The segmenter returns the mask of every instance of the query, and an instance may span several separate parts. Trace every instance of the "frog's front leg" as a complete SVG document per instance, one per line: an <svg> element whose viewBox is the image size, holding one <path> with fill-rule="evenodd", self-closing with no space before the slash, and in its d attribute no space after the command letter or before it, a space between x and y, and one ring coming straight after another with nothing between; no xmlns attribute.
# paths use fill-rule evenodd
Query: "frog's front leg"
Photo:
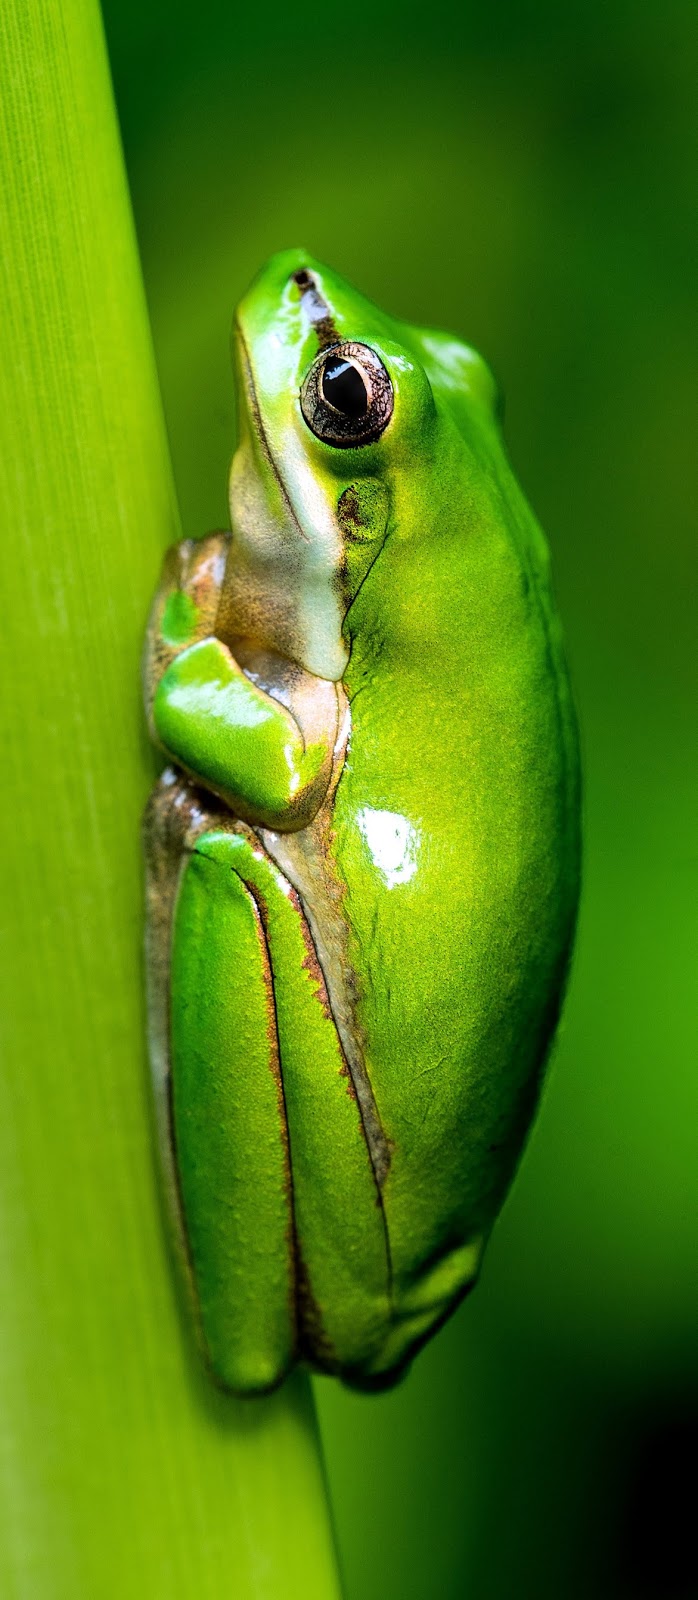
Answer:
<svg viewBox="0 0 698 1600"><path fill-rule="evenodd" d="M316 813L330 787L339 728L339 699L336 684L317 678L255 643L254 639L226 640L216 633L219 603L226 563L231 556L229 535L215 534L199 542L187 541L169 554L151 618L146 658L146 697L149 720L154 739L180 766L224 801L236 815L255 824L286 831L305 826Z"/></svg>
<svg viewBox="0 0 698 1600"><path fill-rule="evenodd" d="M155 691L164 673L182 650L214 633L231 544L231 533L222 531L209 534L202 538L184 540L168 549L165 555L159 584L151 609L146 636L143 668L147 714L152 734L152 704Z"/></svg>

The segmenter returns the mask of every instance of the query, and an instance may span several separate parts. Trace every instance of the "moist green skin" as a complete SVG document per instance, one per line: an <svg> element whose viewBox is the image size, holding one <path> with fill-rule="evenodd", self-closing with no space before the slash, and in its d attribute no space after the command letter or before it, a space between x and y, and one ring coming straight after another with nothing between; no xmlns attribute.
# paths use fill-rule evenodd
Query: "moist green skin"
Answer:
<svg viewBox="0 0 698 1600"><path fill-rule="evenodd" d="M359 976L358 1016L379 1115L394 1150L383 1194L390 1236L395 1299L414 1310L469 1287L473 1262L460 1258L458 1244L486 1236L511 1176L532 1112L566 970L577 892L576 790L573 726L537 532L502 458L493 426L483 422L480 441L453 439L442 421L443 470L435 463L426 493L394 484L394 526L347 619L351 650L345 681L352 711L352 748L335 796L336 872L345 883L352 963ZM394 813L410 843L390 886L366 847L367 824L380 843L381 813ZM488 445L491 477L483 478L476 451ZM389 745L389 763L376 758Z"/></svg>
<svg viewBox="0 0 698 1600"><path fill-rule="evenodd" d="M385 1238L358 1108L348 1089L346 1068L297 901L280 886L281 876L250 835L219 829L199 837L182 880L177 904L173 945L173 1116L179 1155L179 1181L212 1368L225 1385L243 1392L268 1390L292 1361L302 1334L294 1302L301 1290L323 1304L322 1342L326 1360L340 1347L349 1366L380 1341L388 1313ZM332 1142L332 1162L327 1161L328 1132Z"/></svg>
<svg viewBox="0 0 698 1600"><path fill-rule="evenodd" d="M204 1347L218 1380L241 1394L269 1389L299 1356L366 1388L392 1381L476 1279L483 1247L521 1152L559 1010L575 922L579 867L579 784L575 728L542 535L510 471L501 443L493 381L481 358L455 339L394 323L301 251L274 257L238 310L241 440L232 475L233 537L220 583L202 596L189 576L164 583L151 624L148 695L153 733L172 760L224 803L183 847L180 888L173 901L172 1126L183 1228ZM298 392L320 347L339 338L365 342L381 357L394 387L394 414L380 439L357 448L335 448L312 435L301 414ZM225 1173L255 1173L262 1190L257 1231L251 1182L232 1199ZM260 1001L256 1029L248 1011L255 993L274 1003L274 1039ZM259 1086L240 1103L239 1082L248 1062L256 1063ZM337 738L344 695L351 711L348 745ZM269 1087L274 1050L284 1095L274 1100ZM313 277L310 301L292 279L301 267ZM274 1157L255 1163L255 1134ZM243 1009L251 1046L238 1052ZM230 872L236 873L234 931L230 908ZM264 933L251 937L264 895ZM282 1146L292 1183L279 1179ZM245 676L237 663L253 642Z"/></svg>

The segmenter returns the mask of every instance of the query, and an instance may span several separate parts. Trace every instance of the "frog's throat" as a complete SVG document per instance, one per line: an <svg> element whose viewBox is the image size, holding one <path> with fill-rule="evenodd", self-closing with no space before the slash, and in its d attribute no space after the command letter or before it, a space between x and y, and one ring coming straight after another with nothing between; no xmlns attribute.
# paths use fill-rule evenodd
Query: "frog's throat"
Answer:
<svg viewBox="0 0 698 1600"><path fill-rule="evenodd" d="M336 683L341 680L348 662L348 647L342 632L346 605L341 576L341 538L330 510L315 499L316 524L308 535L299 517L284 474L272 450L259 401L249 351L238 321L235 325L235 355L243 408L239 442L231 472L230 506L233 537L225 583L223 607L230 637L253 636L261 645L293 661L313 675Z"/></svg>
<svg viewBox="0 0 698 1600"><path fill-rule="evenodd" d="M253 424L265 463L272 477L276 482L282 502L295 531L301 540L310 543L309 539L298 518L282 474L271 450L257 394L249 352L240 322L236 317L234 324L234 337L238 343L240 355L240 365L249 417Z"/></svg>

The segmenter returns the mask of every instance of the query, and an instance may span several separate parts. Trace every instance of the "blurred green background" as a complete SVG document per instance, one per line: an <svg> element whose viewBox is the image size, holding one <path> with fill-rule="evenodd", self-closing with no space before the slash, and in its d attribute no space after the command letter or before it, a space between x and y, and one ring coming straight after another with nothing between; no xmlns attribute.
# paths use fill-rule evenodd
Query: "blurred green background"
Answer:
<svg viewBox="0 0 698 1600"><path fill-rule="evenodd" d="M316 1387L348 1600L503 1600L629 1597L677 1600L698 1594L691 1479L698 1453L698 1082L695 1017L696 795L696 247L698 8L692 3L529 3L396 5L360 0L350 7L230 4L230 0L106 0L106 22L185 533L227 524L226 475L235 431L227 339L233 304L270 251L301 242L395 315L453 329L484 350L506 390L509 453L551 541L582 729L586 771L586 873L578 946L568 1004L540 1119L490 1249L481 1286L391 1395L359 1399L324 1379Z"/></svg>

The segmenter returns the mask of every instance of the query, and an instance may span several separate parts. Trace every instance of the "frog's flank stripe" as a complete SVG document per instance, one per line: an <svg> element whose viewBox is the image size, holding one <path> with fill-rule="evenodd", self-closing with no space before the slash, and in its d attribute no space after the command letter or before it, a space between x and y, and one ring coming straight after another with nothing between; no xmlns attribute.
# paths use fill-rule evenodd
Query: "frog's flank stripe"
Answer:
<svg viewBox="0 0 698 1600"><path fill-rule="evenodd" d="M303 1273L297 1229L294 1187L293 1165L282 1063L276 988L269 935L267 911L263 894L256 884L243 880L242 875L233 868L234 874L250 896L255 906L260 928L260 936L265 952L265 982L270 1019L270 1035L273 1028L274 1050L271 1064L277 1087L282 1138L285 1147L288 1177L287 1190L289 1202L288 1242L294 1264L294 1271L292 1280L296 1329L300 1321L299 1290L299 1270Z"/></svg>
<svg viewBox="0 0 698 1600"><path fill-rule="evenodd" d="M376 1204L380 1211L385 1239L385 1247L388 1275L388 1295L392 1311L392 1298L393 1276L389 1233L383 1200L380 1170L377 1164L373 1140L368 1135L366 1110L363 1102L366 1097L358 1094L354 1077L343 1043L339 1027L333 1011L328 987L322 965L309 922L300 897L292 888L289 898L297 905L301 935L308 951L307 964L318 985L318 997L327 1016L332 1022L336 1032L338 1049L343 1063L340 1074L347 1079L347 1091L357 1105L374 1181L376 1194ZM370 1099L370 1111L387 1151L387 1142L379 1120L374 1098L366 1074L366 1084Z"/></svg>
<svg viewBox="0 0 698 1600"><path fill-rule="evenodd" d="M260 829L265 849L298 895L302 912L311 935L328 997L328 1004L349 1070L360 1108L365 1135L378 1187L382 1192L391 1164L391 1148L382 1124L364 1058L364 1046L358 1021L356 984L347 949L347 925L341 906L345 889L330 862L327 840L327 815L326 811L311 828L283 835Z"/></svg>

